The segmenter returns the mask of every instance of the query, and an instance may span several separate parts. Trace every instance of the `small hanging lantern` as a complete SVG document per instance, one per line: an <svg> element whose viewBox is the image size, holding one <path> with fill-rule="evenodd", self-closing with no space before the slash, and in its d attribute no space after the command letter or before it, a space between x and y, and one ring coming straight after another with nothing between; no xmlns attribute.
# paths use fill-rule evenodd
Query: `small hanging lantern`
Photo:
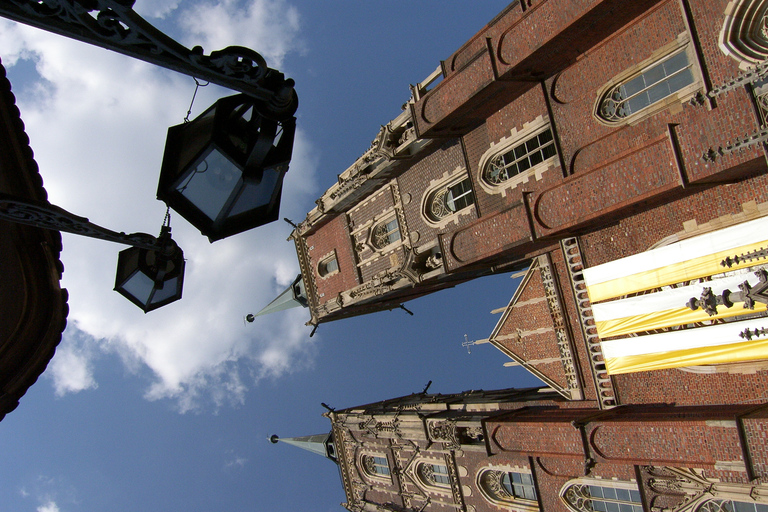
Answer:
<svg viewBox="0 0 768 512"><path fill-rule="evenodd" d="M290 162L295 132L295 117L278 120L268 117L259 112L259 102L242 93L221 99L195 119L169 129L159 182L157 196L201 231L211 242L278 220L283 178Z"/></svg>
<svg viewBox="0 0 768 512"><path fill-rule="evenodd" d="M116 280L114 289L139 307L146 313L180 299L182 295L185 262L183 252L171 238L169 226L163 226L158 242L160 248L156 250L138 247L133 247L119 252Z"/></svg>

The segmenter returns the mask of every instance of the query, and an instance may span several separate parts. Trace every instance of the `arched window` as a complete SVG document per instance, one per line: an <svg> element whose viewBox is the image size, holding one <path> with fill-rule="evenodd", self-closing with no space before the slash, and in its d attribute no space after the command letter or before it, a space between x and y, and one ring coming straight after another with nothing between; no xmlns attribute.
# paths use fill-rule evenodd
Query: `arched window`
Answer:
<svg viewBox="0 0 768 512"><path fill-rule="evenodd" d="M538 500L532 475L529 473L513 471L489 470L484 470L480 475L479 479L480 489L488 498L497 503L513 503L524 504L528 502L532 505Z"/></svg>
<svg viewBox="0 0 768 512"><path fill-rule="evenodd" d="M386 457L380 456L364 455L362 459L363 470L369 475L374 477L389 476L390 472L388 462Z"/></svg>
<svg viewBox="0 0 768 512"><path fill-rule="evenodd" d="M450 487L450 478L448 473L448 469L445 465L428 463L420 463L418 469L419 477L428 485L443 487Z"/></svg>
<svg viewBox="0 0 768 512"><path fill-rule="evenodd" d="M601 119L609 123L620 123L685 88L694 84L695 80L690 60L686 50L682 49L658 61L652 63L637 73L633 74L607 90L600 98L597 114Z"/></svg>
<svg viewBox="0 0 768 512"><path fill-rule="evenodd" d="M372 236L372 244L378 249L382 249L391 244L401 239L397 218L393 217L374 226Z"/></svg>
<svg viewBox="0 0 768 512"><path fill-rule="evenodd" d="M335 252L327 257L321 260L318 266L318 273L321 277L325 277L331 274L335 273L339 271L338 261Z"/></svg>
<svg viewBox="0 0 768 512"><path fill-rule="evenodd" d="M545 129L526 138L497 154L486 163L482 176L484 181L492 186L499 185L513 178L534 168L540 164L554 157L557 153L551 128L548 125Z"/></svg>
<svg viewBox="0 0 768 512"><path fill-rule="evenodd" d="M597 480L587 482L579 482L568 485L561 492L561 498L570 509L576 512L643 512L640 494L636 485L629 482L610 482L608 486Z"/></svg>
<svg viewBox="0 0 768 512"><path fill-rule="evenodd" d="M696 512L768 512L768 504L762 503L751 502L726 499L712 499L704 502L696 508Z"/></svg>
<svg viewBox="0 0 768 512"><path fill-rule="evenodd" d="M470 178L467 177L461 181L440 188L428 196L427 215L429 219L435 222L454 214L472 205L475 201Z"/></svg>

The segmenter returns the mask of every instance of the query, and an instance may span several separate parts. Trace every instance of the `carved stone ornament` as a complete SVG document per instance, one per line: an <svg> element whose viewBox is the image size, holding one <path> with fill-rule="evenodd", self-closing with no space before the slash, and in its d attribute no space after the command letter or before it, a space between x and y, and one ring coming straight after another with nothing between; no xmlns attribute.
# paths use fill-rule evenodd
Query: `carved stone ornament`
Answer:
<svg viewBox="0 0 768 512"><path fill-rule="evenodd" d="M445 421L436 421L428 423L428 432L430 440L434 442L440 442L447 443L449 448L457 448L461 445L457 436L456 423L445 419Z"/></svg>

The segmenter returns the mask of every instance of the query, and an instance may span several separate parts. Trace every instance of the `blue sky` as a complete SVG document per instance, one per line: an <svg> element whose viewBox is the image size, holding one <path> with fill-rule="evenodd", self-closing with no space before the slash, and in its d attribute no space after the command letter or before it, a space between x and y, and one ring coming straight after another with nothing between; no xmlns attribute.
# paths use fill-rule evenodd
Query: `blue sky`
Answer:
<svg viewBox="0 0 768 512"><path fill-rule="evenodd" d="M333 463L289 446L268 444L266 438L274 432L284 437L319 433L330 428L319 402L342 408L419 391L431 379L434 393L535 385L537 381L518 368L503 368L504 357L489 346L476 346L470 355L461 345L465 333L472 339L488 337L498 318L489 311L506 305L517 284L507 275L484 278L407 304L414 317L397 310L323 325L310 340L306 310L280 312L245 326L243 316L266 305L299 271L292 243L285 242L291 227L282 221L212 244L179 217L172 215L173 234L189 259L183 300L146 315L112 291L118 246L64 234L64 286L69 289L71 311L64 339L46 373L0 425L0 510L51 512L207 510L338 510L344 495ZM297 140L284 191L281 215L300 221L326 186L367 148L381 125L398 115L409 95L408 84L420 81L507 4L501 1L327 2L265 0L189 2L143 0L134 9L187 46L202 45L207 52L237 43L260 51L270 64L295 79L300 100ZM7 68L51 201L110 229L157 233L165 210L154 197L167 127L182 122L194 89L192 79L0 19L0 57ZM194 116L227 91L209 85L197 95Z"/></svg>

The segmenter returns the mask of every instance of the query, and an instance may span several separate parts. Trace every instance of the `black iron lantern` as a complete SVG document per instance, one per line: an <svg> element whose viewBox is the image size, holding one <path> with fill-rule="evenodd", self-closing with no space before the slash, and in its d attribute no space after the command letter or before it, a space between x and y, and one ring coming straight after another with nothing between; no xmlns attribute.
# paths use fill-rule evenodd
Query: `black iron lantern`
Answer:
<svg viewBox="0 0 768 512"><path fill-rule="evenodd" d="M183 256L183 252L171 238L169 227L163 225L163 230L158 240L160 249L155 250L139 247L132 247L119 252L116 280L114 289L139 307L146 313L180 299L182 295L185 262Z"/></svg>
<svg viewBox="0 0 768 512"><path fill-rule="evenodd" d="M295 117L278 120L268 117L259 111L260 102L244 94L219 99L214 105L190 122L169 128L158 188L157 196L201 231L211 242L278 220L283 178L290 162L295 131Z"/></svg>

